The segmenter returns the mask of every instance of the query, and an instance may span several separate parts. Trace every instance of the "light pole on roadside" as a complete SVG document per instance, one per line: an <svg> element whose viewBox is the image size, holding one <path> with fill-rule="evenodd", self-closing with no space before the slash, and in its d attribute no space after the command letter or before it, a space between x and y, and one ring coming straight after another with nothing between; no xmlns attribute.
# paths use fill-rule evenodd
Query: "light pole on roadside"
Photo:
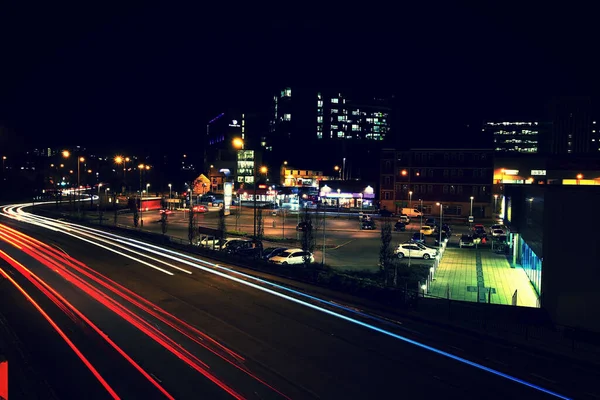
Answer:
<svg viewBox="0 0 600 400"><path fill-rule="evenodd" d="M409 208L413 209L412 208L412 196L413 192L411 191L408 192L409 196Z"/></svg>
<svg viewBox="0 0 600 400"><path fill-rule="evenodd" d="M497 212L497 204L498 194L494 194L494 209L493 214L496 214Z"/></svg>
<svg viewBox="0 0 600 400"><path fill-rule="evenodd" d="M423 225L423 200L421 199L419 199L420 203L420 210L419 210L421 215L420 216L420 238L422 241L423 237L422 231Z"/></svg>
<svg viewBox="0 0 600 400"><path fill-rule="evenodd" d="M470 199L470 209L469 222L470 226L472 225L473 215L473 206L474 196L471 196Z"/></svg>
<svg viewBox="0 0 600 400"><path fill-rule="evenodd" d="M441 249L442 241L442 236L443 218L443 204L438 202L439 203L435 203L440 207L440 222L439 227L440 225L439 232L439 241L438 245Z"/></svg>

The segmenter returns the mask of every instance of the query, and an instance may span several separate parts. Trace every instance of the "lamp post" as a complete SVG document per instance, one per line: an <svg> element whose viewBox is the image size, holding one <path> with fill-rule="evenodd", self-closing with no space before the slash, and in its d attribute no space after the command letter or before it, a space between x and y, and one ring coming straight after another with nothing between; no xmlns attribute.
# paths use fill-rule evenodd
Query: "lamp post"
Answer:
<svg viewBox="0 0 600 400"><path fill-rule="evenodd" d="M576 183L578 185L580 185L580 182L583 178L583 174L580 173L576 175L577 180Z"/></svg>
<svg viewBox="0 0 600 400"><path fill-rule="evenodd" d="M413 192L411 191L408 192L409 196L409 208L413 209L412 208L412 196Z"/></svg>
<svg viewBox="0 0 600 400"><path fill-rule="evenodd" d="M8 156L2 156L2 173L4 177L5 171L5 164L7 157Z"/></svg>
<svg viewBox="0 0 600 400"><path fill-rule="evenodd" d="M435 203L440 207L440 221L439 238L439 242L438 246L441 247L442 245L442 235L443 217L443 204L438 202L439 203Z"/></svg>
<svg viewBox="0 0 600 400"><path fill-rule="evenodd" d="M149 189L150 185L148 182L146 185L146 192L148 198L149 196Z"/></svg>
<svg viewBox="0 0 600 400"><path fill-rule="evenodd" d="M494 214L498 213L497 212L497 204L498 194L494 194Z"/></svg>
<svg viewBox="0 0 600 400"><path fill-rule="evenodd" d="M422 241L423 237L422 231L423 223L423 200L421 199L419 199L420 205L420 238Z"/></svg>
<svg viewBox="0 0 600 400"><path fill-rule="evenodd" d="M337 173L338 171L338 179L341 180L341 169L337 164L335 167L334 165L334 169Z"/></svg>
<svg viewBox="0 0 600 400"><path fill-rule="evenodd" d="M470 199L470 210L469 221L471 221L473 217L473 206L474 196L471 196ZM473 222L469 222L471 228L472 223Z"/></svg>

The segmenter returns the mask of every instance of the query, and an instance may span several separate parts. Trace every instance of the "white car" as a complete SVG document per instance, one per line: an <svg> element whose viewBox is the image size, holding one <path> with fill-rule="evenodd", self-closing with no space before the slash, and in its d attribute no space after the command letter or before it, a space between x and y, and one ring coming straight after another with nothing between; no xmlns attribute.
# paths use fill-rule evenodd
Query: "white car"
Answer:
<svg viewBox="0 0 600 400"><path fill-rule="evenodd" d="M305 258L308 257L309 259L308 263L314 263L314 259L313 254L307 251L300 249L287 249L287 250L276 256L269 258L268 262L283 265L296 265L305 263Z"/></svg>
<svg viewBox="0 0 600 400"><path fill-rule="evenodd" d="M492 236L495 237L501 236L505 235L505 232L501 229L496 229L492 230Z"/></svg>
<svg viewBox="0 0 600 400"><path fill-rule="evenodd" d="M433 235L435 232L435 228L433 227L424 225L420 230L420 233L424 235L429 236Z"/></svg>
<svg viewBox="0 0 600 400"><path fill-rule="evenodd" d="M492 225L489 230L490 234L493 234L494 230L504 230L504 226L499 224L494 224L496 225Z"/></svg>
<svg viewBox="0 0 600 400"><path fill-rule="evenodd" d="M197 243L198 246L204 247L216 250L226 249L228 243L234 240L240 240L231 238L227 239L220 239L215 237L203 236Z"/></svg>
<svg viewBox="0 0 600 400"><path fill-rule="evenodd" d="M419 247L417 244L400 244L395 250L394 252L398 258L402 258L406 257L413 258L421 258L426 259L435 258L437 255L437 250L433 249Z"/></svg>

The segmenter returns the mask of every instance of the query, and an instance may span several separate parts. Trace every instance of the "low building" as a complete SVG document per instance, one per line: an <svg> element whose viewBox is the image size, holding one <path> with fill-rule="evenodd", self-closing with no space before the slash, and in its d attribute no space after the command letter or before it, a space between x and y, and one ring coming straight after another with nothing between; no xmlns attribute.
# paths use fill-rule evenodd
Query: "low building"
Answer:
<svg viewBox="0 0 600 400"><path fill-rule="evenodd" d="M370 182L349 180L345 181L339 180L321 182L319 189L319 197L321 204L328 206L334 206L342 208L353 208L357 209L364 208L372 208L375 204L375 194L374 183Z"/></svg>
<svg viewBox="0 0 600 400"><path fill-rule="evenodd" d="M403 151L388 149L383 150L381 155L380 184L380 199L381 207L394 212L406 207L420 207L425 214L430 214L437 209L436 203L444 203L444 213L449 216L465 218L472 214L475 218L487 218L492 216L493 200L492 192L493 174L493 151L489 149L423 149Z"/></svg>
<svg viewBox="0 0 600 400"><path fill-rule="evenodd" d="M573 240L566 236L581 232L582 222L587 227L597 226L600 222L600 214L591 212L600 202L600 187L592 185L511 185L506 187L506 212L503 223L510 229L509 240L512 246L512 262L523 268L540 297L540 306L545 309L557 324L600 332L600 322L596 311L600 305L597 283L600 279L600 269L597 261L600 257L600 238L594 234L585 235L585 240Z"/></svg>

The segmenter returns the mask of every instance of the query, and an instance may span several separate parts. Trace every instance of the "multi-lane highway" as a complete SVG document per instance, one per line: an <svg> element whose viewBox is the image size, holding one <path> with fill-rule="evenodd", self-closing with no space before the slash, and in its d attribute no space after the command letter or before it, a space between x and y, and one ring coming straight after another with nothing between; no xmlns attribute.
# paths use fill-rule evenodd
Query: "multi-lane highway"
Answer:
<svg viewBox="0 0 600 400"><path fill-rule="evenodd" d="M184 253L83 226L28 214L23 207L4 207L0 228L0 257L1 301L0 312L21 340L38 371L59 398L294 398L384 398L409 396L459 398L482 396L489 398L569 398L575 393L589 393L589 386L579 385L571 377L560 379L562 372L530 360L522 365L488 365L483 358L474 361L460 349L451 352L448 344L460 339L450 332L445 338L405 321L387 321L350 306L345 306ZM500 359L504 350L491 344ZM582 373L579 379L592 379ZM530 374L539 369L543 375Z"/></svg>

